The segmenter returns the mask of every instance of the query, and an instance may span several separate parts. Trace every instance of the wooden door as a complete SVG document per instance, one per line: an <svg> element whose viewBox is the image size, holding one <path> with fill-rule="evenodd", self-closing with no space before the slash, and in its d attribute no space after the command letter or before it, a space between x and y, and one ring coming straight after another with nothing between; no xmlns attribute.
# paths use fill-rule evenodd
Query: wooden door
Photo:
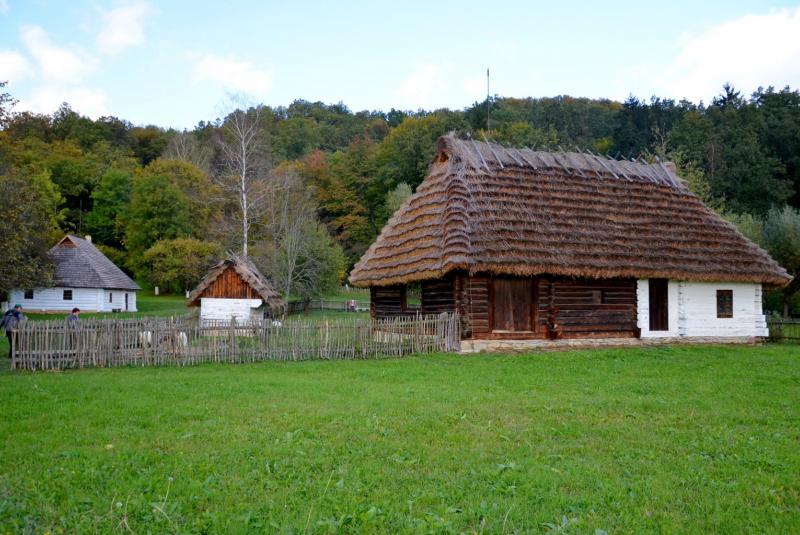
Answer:
<svg viewBox="0 0 800 535"><path fill-rule="evenodd" d="M491 304L492 332L534 332L535 301L534 296L534 279L495 278L492 282L492 295Z"/></svg>
<svg viewBox="0 0 800 535"><path fill-rule="evenodd" d="M668 279L649 279L649 303L650 331L669 331L668 308Z"/></svg>
<svg viewBox="0 0 800 535"><path fill-rule="evenodd" d="M125 293L125 310L128 311L128 295L129 294Z"/></svg>

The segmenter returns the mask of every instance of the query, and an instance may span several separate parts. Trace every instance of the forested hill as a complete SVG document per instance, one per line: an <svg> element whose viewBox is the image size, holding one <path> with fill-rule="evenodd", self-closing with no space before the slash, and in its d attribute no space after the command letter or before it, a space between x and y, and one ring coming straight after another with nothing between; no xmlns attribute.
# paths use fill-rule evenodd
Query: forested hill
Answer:
<svg viewBox="0 0 800 535"><path fill-rule="evenodd" d="M282 288L308 296L347 271L373 241L390 215L425 177L437 137L452 131L479 134L487 129L487 105L491 107L491 137L497 142L523 146L543 143L629 157L657 155L675 162L695 192L717 211L761 222L773 207L800 206L800 90L764 88L747 97L726 85L709 104L655 98L645 101L631 97L623 102L562 96L550 98L493 98L462 110L374 111L353 112L343 103L329 105L298 100L287 107L255 104L243 115L256 125L252 142L254 170L273 205L259 207L259 213L243 214L229 179L238 173L226 148L235 137L232 115L198 123L192 131L181 132L156 126L137 126L114 116L91 121L65 104L50 116L14 111L12 96L3 95L0 110L0 172L3 178L2 216L27 210L27 220L18 224L33 235L30 243L14 245L30 255L62 231L91 235L112 259L139 277L181 288L193 284L209 260L227 250L240 251L247 242L251 254L275 278L287 279ZM285 235L301 225L303 234L316 236L303 250L281 266L269 264L271 256L289 255ZM304 284L295 271L315 255L332 268L327 274L316 271ZM276 209L277 198L300 211L301 224ZM23 283L5 278L0 287Z"/></svg>

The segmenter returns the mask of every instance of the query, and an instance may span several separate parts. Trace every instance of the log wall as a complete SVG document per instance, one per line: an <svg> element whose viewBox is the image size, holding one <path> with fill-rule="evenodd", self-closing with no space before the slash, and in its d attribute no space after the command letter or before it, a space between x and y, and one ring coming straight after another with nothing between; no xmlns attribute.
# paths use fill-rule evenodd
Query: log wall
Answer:
<svg viewBox="0 0 800 535"><path fill-rule="evenodd" d="M451 276L440 280L424 281L421 284L421 305L422 313L427 314L437 314L445 312L453 312L456 306L455 291L455 278Z"/></svg>
<svg viewBox="0 0 800 535"><path fill-rule="evenodd" d="M564 278L560 277L541 277L539 284L539 327L543 331L547 323L551 286L553 286L555 305L559 310L556 321L561 326L564 338L638 337L637 318L637 281L633 279L608 279L604 280Z"/></svg>
<svg viewBox="0 0 800 535"><path fill-rule="evenodd" d="M432 281L426 281L421 284L423 313L432 314L458 310L461 316L463 338L481 339L543 339L547 337L546 331L551 288L554 296L554 304L559 309L556 319L564 338L588 338L633 337L640 336L637 324L637 281L633 279L614 279L600 280L557 277L537 277L538 290L537 309L534 314L535 332L492 332L492 277L487 275L468 276L461 273L448 278ZM373 287L371 294L371 310L373 317L388 317L409 314L405 305L405 288L401 286Z"/></svg>
<svg viewBox="0 0 800 535"><path fill-rule="evenodd" d="M410 314L406 310L406 288L402 285L396 285L394 286L384 286L382 287L374 286L370 288L370 309L371 317L376 318L383 318Z"/></svg>

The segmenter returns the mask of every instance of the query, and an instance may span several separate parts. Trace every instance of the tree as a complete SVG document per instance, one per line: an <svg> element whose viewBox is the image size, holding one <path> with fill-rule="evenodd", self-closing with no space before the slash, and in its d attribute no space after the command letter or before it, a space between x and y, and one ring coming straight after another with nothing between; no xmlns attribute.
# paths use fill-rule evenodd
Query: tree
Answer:
<svg viewBox="0 0 800 535"><path fill-rule="evenodd" d="M168 160L177 159L187 163L205 172L209 171L209 164L212 156L212 152L209 146L200 140L195 132L182 131L184 132L173 132L167 144L167 147L164 153L164 158Z"/></svg>
<svg viewBox="0 0 800 535"><path fill-rule="evenodd" d="M210 178L201 170L189 163L178 159L166 159L158 158L144 169L143 174L162 176L181 191L189 212L189 221L193 235L199 239L203 239L207 237L212 220L218 217L220 209L218 199L221 193Z"/></svg>
<svg viewBox="0 0 800 535"><path fill-rule="evenodd" d="M6 123L12 116L11 109L19 102L8 93L0 93L0 127L5 127ZM0 89L5 88L9 81L2 81L0 84Z"/></svg>
<svg viewBox="0 0 800 535"><path fill-rule="evenodd" d="M252 228L263 218L266 201L273 191L268 180L268 174L271 166L264 137L264 125L265 109L259 105L252 105L244 95L229 95L228 111L220 129L217 139L220 156L216 166L215 180L223 193L222 200L228 201L234 208L228 212L226 220L234 223L227 228L240 240L242 257L247 258Z"/></svg>
<svg viewBox="0 0 800 535"><path fill-rule="evenodd" d="M171 287L173 283L177 284L181 293L193 287L202 279L209 267L216 263L221 253L221 246L215 243L205 242L192 238L178 238L173 240L160 240L144 253L144 263L151 274L148 279L152 284L167 288Z"/></svg>
<svg viewBox="0 0 800 535"><path fill-rule="evenodd" d="M125 232L124 246L131 254L130 264L138 276L149 276L147 266L143 259L144 252L160 240L170 240L181 237L188 237L191 233L190 221L188 207L179 188L162 176L148 174L135 178L132 185L132 196L130 204L120 216Z"/></svg>
<svg viewBox="0 0 800 535"><path fill-rule="evenodd" d="M27 176L18 170L5 168L0 175L0 211L3 215L3 223L0 228L0 301L5 301L7 292L12 289L45 287L51 285L52 275L52 266L48 253L50 247L59 233L58 228L60 217L59 206L62 201L57 189L49 179L45 173L32 176Z"/></svg>
<svg viewBox="0 0 800 535"><path fill-rule="evenodd" d="M388 221L409 197L412 195L413 191L409 185L405 183L400 183L386 195L384 206L385 217L385 221Z"/></svg>
<svg viewBox="0 0 800 535"><path fill-rule="evenodd" d="M122 247L122 231L119 217L131 200L132 192L132 177L126 172L116 169L111 169L103 177L98 188L92 193L93 209L86 217L86 231L93 236L96 243L117 248Z"/></svg>
<svg viewBox="0 0 800 535"><path fill-rule="evenodd" d="M287 301L294 297L309 299L333 289L343 279L345 260L340 247L333 243L324 226L319 223L316 217L316 206L313 189L303 183L296 169L292 166L285 166L275 171L275 178L280 184L270 202L265 222L266 238L256 249L256 260L276 283Z"/></svg>
<svg viewBox="0 0 800 535"><path fill-rule="evenodd" d="M800 291L800 211L787 205L782 208L773 207L768 213L764 221L763 230L763 242L767 252L795 278L783 290L783 317L789 317L789 304L794 294Z"/></svg>

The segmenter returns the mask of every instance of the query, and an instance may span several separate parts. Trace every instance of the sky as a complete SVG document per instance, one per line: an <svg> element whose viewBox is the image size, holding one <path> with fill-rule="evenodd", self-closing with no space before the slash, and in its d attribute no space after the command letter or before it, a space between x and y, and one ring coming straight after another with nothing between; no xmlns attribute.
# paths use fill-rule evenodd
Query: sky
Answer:
<svg viewBox="0 0 800 535"><path fill-rule="evenodd" d="M561 95L622 100L631 95L648 100L651 96L709 102L728 81L747 96L760 86L800 88L800 3L796 2L726 1L624 2L522 1L494 2L404 1L326 2L269 0L228 2L193 0L158 2L154 0L0 0L0 81L8 80L5 90L20 101L16 109L52 113L63 101L92 118L110 114L142 125L151 124L182 129L219 117L228 93L246 93L252 100L273 106L286 106L296 99L345 104L352 110L463 108L486 98L486 69L491 69L490 93L507 97L544 97Z"/></svg>

